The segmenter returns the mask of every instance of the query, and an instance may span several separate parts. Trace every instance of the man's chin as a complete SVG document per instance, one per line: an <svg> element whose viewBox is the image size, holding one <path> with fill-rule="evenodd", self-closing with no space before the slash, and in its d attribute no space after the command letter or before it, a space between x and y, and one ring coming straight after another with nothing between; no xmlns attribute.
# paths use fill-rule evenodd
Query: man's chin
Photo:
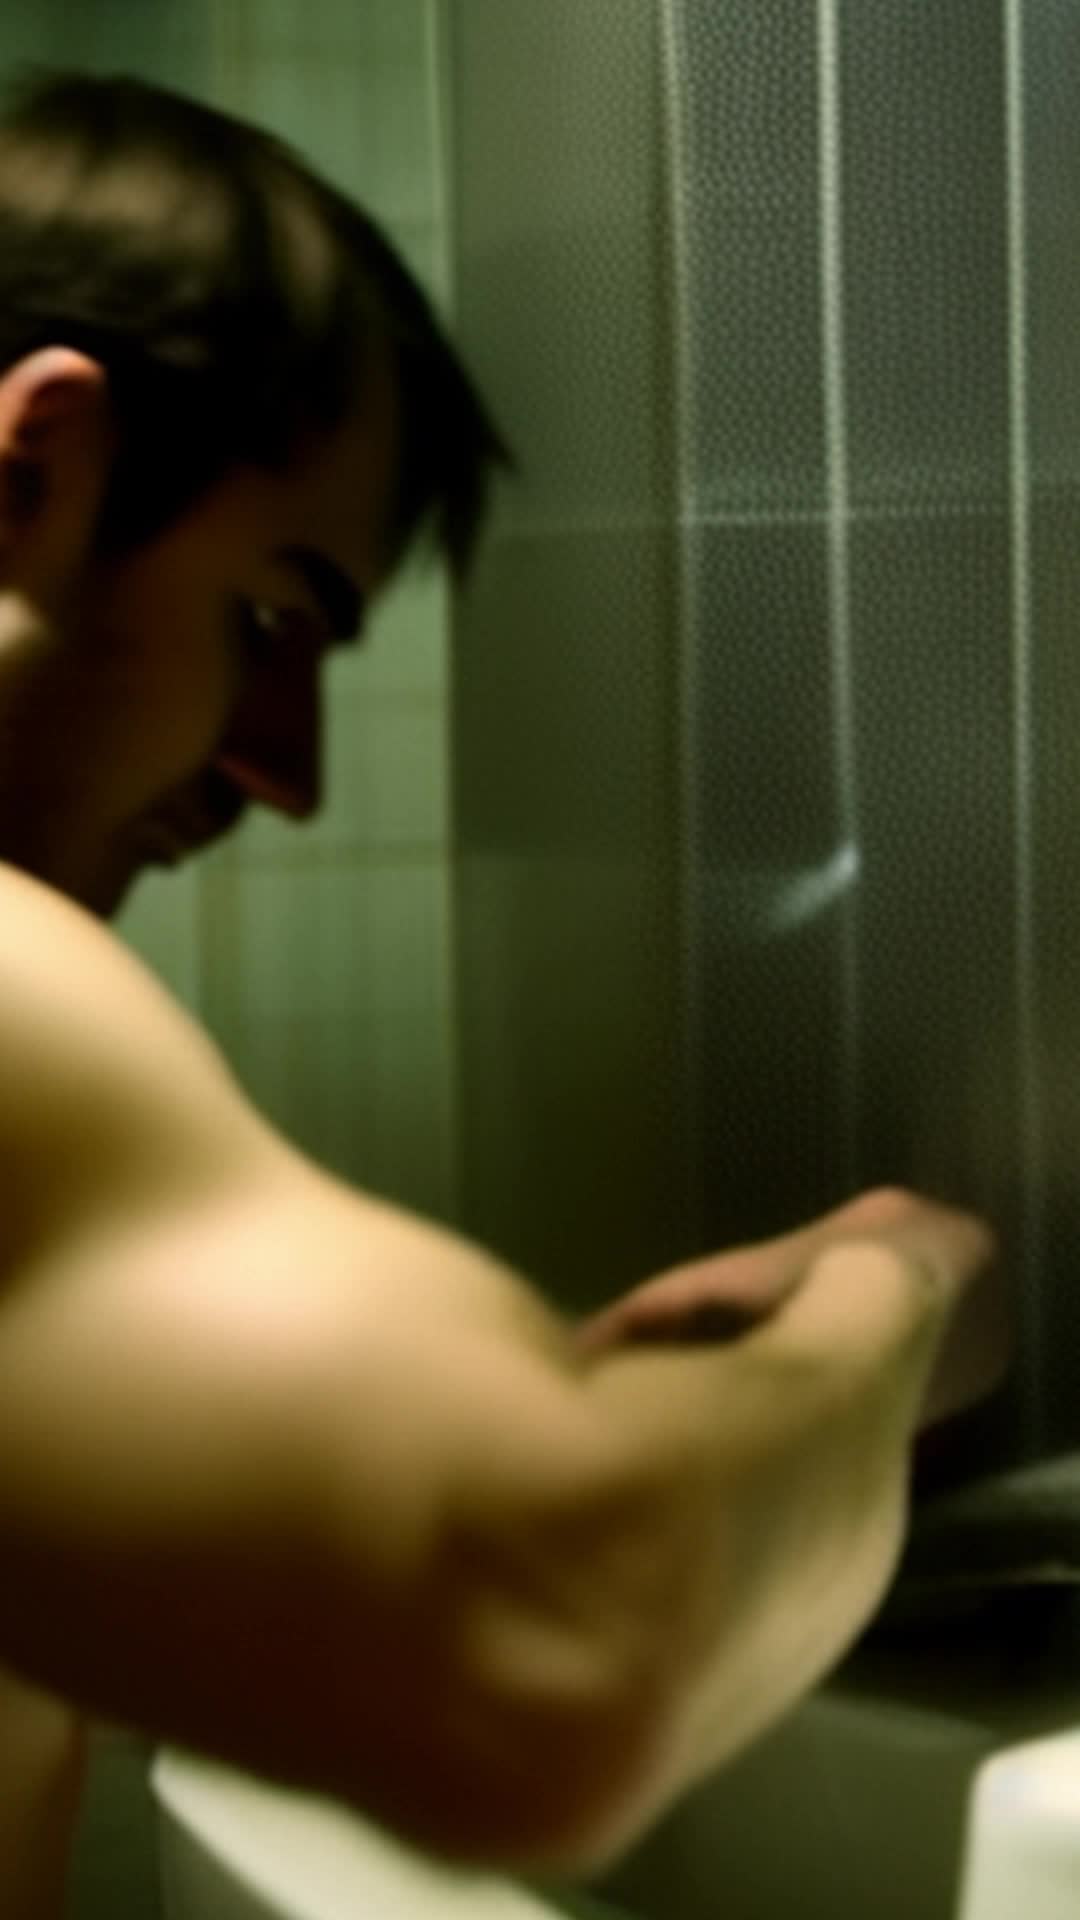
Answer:
<svg viewBox="0 0 1080 1920"><path fill-rule="evenodd" d="M69 890L84 908L98 918L110 920L117 916L129 902L138 881L146 869L144 863L133 861L130 856L104 864L79 887Z"/></svg>

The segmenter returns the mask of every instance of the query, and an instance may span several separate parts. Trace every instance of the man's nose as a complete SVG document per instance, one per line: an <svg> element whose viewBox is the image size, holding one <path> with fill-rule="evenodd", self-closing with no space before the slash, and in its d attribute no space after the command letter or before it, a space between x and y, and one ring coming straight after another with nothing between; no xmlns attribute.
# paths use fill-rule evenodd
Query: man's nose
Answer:
<svg viewBox="0 0 1080 1920"><path fill-rule="evenodd" d="M306 663L301 668L267 677L266 683L248 688L215 756L215 764L253 801L300 821L311 817L319 810L323 798L321 709L318 662Z"/></svg>

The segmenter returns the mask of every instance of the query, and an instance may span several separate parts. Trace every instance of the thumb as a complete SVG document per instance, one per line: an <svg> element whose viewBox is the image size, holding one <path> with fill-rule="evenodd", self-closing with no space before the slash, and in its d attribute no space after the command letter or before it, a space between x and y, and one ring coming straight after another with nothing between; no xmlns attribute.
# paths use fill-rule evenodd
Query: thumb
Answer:
<svg viewBox="0 0 1080 1920"><path fill-rule="evenodd" d="M809 1263L803 1285L780 1310L776 1323L787 1345L809 1357L816 1355L846 1374L854 1390L873 1381L909 1425L916 1424L950 1328L973 1285L991 1264L994 1243L982 1224L957 1213L915 1202L875 1233L843 1235L816 1252Z"/></svg>

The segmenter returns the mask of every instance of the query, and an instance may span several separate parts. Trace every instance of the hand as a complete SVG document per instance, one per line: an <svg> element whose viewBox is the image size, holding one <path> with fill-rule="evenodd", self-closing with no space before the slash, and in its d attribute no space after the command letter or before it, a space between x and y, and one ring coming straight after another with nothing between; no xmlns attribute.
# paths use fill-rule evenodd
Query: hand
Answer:
<svg viewBox="0 0 1080 1920"><path fill-rule="evenodd" d="M686 1721L672 1776L678 1788L739 1751L821 1680L873 1615L897 1567L909 1513L912 1440L921 1419L957 1404L940 1375L950 1326L958 1328L992 1260L994 1240L980 1220L903 1191L872 1191L790 1235L678 1268L636 1289L579 1330L590 1387L619 1420L663 1489L682 1488L670 1535L683 1545L690 1571L674 1638L689 1675ZM711 1323L721 1329L715 1350L652 1351L708 1332Z"/></svg>
<svg viewBox="0 0 1080 1920"><path fill-rule="evenodd" d="M590 1359L627 1345L717 1343L747 1336L800 1290L820 1254L843 1243L869 1241L888 1246L938 1276L948 1296L949 1325L923 1403L919 1424L926 1426L968 1407L998 1385L1007 1365L1010 1347L1008 1313L999 1270L992 1264L993 1237L976 1219L902 1191L883 1189L866 1193L806 1226L772 1240L688 1262L648 1280L579 1325L578 1348Z"/></svg>

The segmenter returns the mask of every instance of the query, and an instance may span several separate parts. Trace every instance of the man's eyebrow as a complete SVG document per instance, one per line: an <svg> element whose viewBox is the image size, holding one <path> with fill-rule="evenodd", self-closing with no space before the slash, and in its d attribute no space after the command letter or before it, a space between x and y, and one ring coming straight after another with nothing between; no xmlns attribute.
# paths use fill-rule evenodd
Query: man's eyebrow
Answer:
<svg viewBox="0 0 1080 1920"><path fill-rule="evenodd" d="M362 628L365 609L365 597L347 575L321 551L303 545L283 547L276 556L300 575L324 614L330 636L341 643L358 638Z"/></svg>

